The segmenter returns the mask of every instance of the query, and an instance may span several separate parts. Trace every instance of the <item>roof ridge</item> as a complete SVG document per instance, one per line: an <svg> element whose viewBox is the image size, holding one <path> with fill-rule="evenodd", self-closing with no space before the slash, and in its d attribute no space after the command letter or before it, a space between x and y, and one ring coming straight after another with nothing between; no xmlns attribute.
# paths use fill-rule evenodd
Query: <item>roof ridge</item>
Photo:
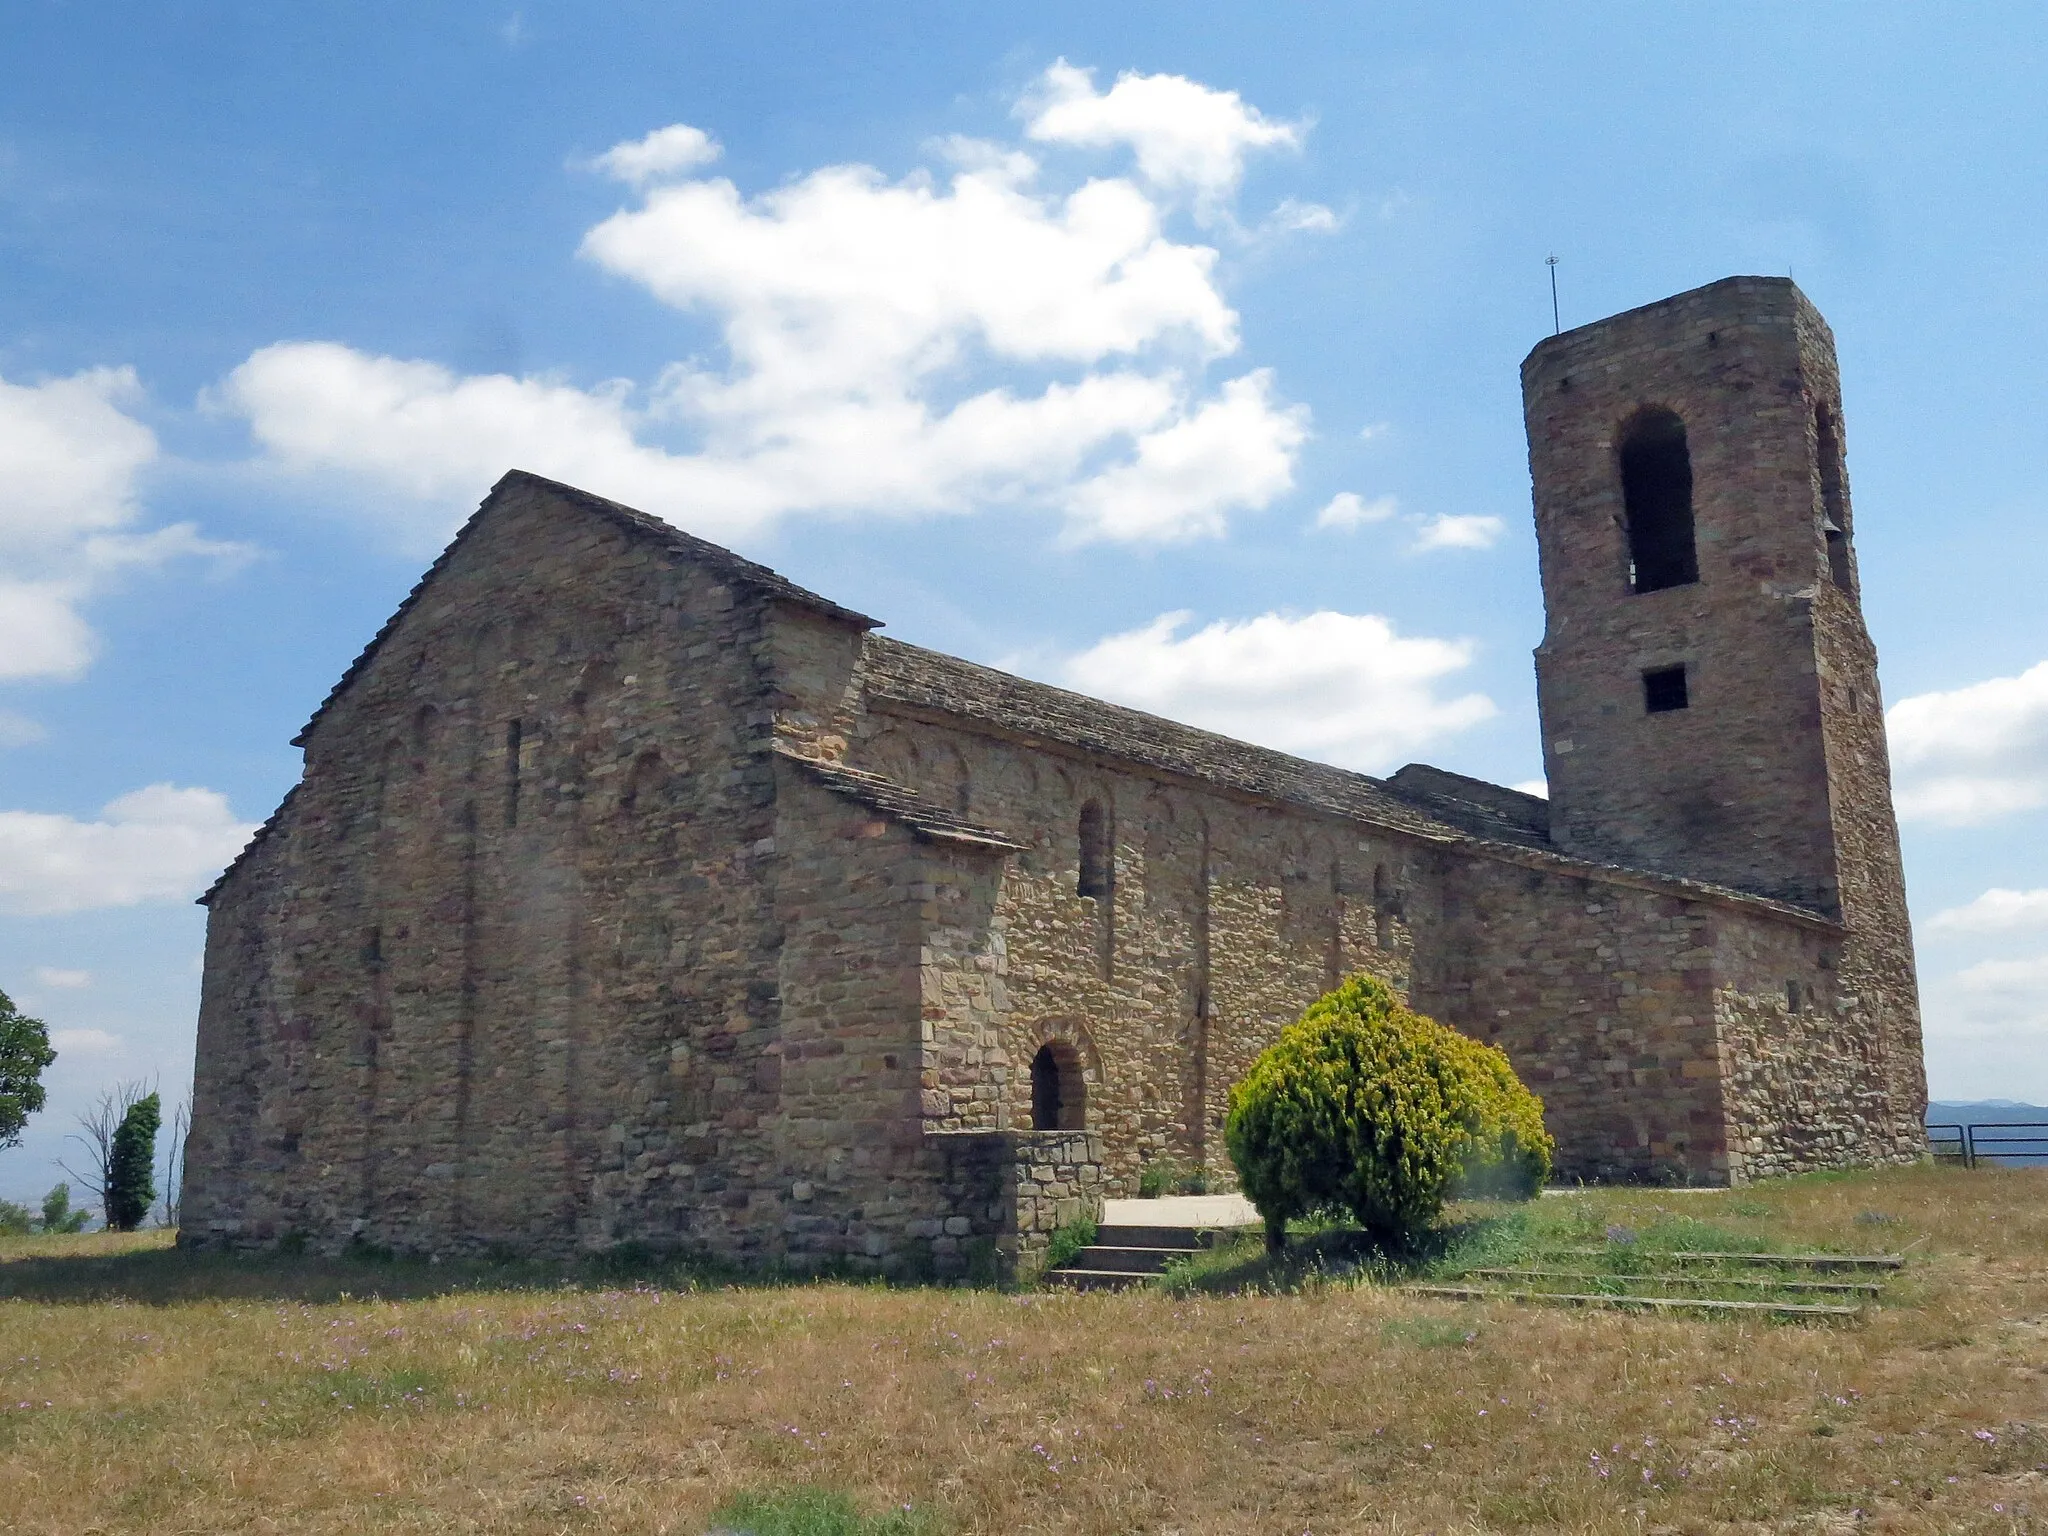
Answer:
<svg viewBox="0 0 2048 1536"><path fill-rule="evenodd" d="M1462 829L1437 821L1375 776L1302 757L959 658L884 635L869 636L870 650L884 657L892 655L980 675L1000 687L1049 698L1092 717L1126 720L1194 744L1254 759L1259 766L1322 779L1377 802L1377 816L1346 806L1337 812L1355 819L1377 820L1427 835L1464 836ZM1171 763L1116 741L1083 739L1081 730L1060 731L1055 721L1006 721L992 708L982 715L970 707L942 700L927 707L1008 725L1014 729L1156 766L1213 783L1233 784L1230 780L1193 762ZM867 668L869 692L915 705L926 702L891 688ZM1248 782L1233 786L1268 798L1303 799Z"/></svg>

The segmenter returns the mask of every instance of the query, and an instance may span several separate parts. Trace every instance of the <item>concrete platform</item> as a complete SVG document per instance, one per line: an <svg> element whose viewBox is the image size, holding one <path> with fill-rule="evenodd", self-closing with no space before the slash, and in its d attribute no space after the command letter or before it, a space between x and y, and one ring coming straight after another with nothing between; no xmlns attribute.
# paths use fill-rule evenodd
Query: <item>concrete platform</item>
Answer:
<svg viewBox="0 0 2048 1536"><path fill-rule="evenodd" d="M1261 1225L1257 1212L1241 1194L1162 1197L1154 1199L1106 1199L1100 1221L1103 1226L1168 1227L1226 1229Z"/></svg>

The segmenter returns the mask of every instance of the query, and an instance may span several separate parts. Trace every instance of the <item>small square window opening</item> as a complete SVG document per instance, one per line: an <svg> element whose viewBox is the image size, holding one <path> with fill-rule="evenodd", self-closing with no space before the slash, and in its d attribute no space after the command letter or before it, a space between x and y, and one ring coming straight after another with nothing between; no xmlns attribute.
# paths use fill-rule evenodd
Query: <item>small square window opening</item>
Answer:
<svg viewBox="0 0 2048 1536"><path fill-rule="evenodd" d="M1689 704L1686 667L1678 666L1647 671L1642 675L1646 713L1655 713L1686 709Z"/></svg>

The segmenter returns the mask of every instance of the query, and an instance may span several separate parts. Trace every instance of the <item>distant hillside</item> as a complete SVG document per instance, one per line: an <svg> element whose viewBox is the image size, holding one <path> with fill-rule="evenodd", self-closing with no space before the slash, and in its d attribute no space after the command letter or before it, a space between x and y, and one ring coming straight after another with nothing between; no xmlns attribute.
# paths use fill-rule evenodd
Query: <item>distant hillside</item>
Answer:
<svg viewBox="0 0 2048 1536"><path fill-rule="evenodd" d="M1928 1122L2003 1123L2025 1122L2035 1120L2048 1122L2048 1107L2005 1100L1979 1101L1930 1101L1927 1116Z"/></svg>

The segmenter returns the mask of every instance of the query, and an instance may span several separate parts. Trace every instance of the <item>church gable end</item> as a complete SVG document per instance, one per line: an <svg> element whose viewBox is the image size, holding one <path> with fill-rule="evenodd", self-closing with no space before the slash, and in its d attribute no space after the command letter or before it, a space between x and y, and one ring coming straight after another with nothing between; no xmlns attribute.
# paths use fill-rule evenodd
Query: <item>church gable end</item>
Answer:
<svg viewBox="0 0 2048 1536"><path fill-rule="evenodd" d="M715 559L529 476L503 482L308 725L306 775L264 846L216 890L195 1101L199 1120L256 1123L250 1160L196 1159L187 1206L195 1232L367 1231L390 1245L427 1251L490 1240L542 1246L605 1240L615 1206L645 1197L687 1228L704 1193L682 1184L630 1194L628 1145L710 1140L705 1165L740 1153L701 1123L720 1093L674 1067L677 1045L713 1064L763 1050L773 1029L773 996L758 985L777 943L770 900L749 864L773 830L774 776L767 760L768 610L808 595L760 582L737 556ZM770 1116L772 1095L746 1109Z"/></svg>

